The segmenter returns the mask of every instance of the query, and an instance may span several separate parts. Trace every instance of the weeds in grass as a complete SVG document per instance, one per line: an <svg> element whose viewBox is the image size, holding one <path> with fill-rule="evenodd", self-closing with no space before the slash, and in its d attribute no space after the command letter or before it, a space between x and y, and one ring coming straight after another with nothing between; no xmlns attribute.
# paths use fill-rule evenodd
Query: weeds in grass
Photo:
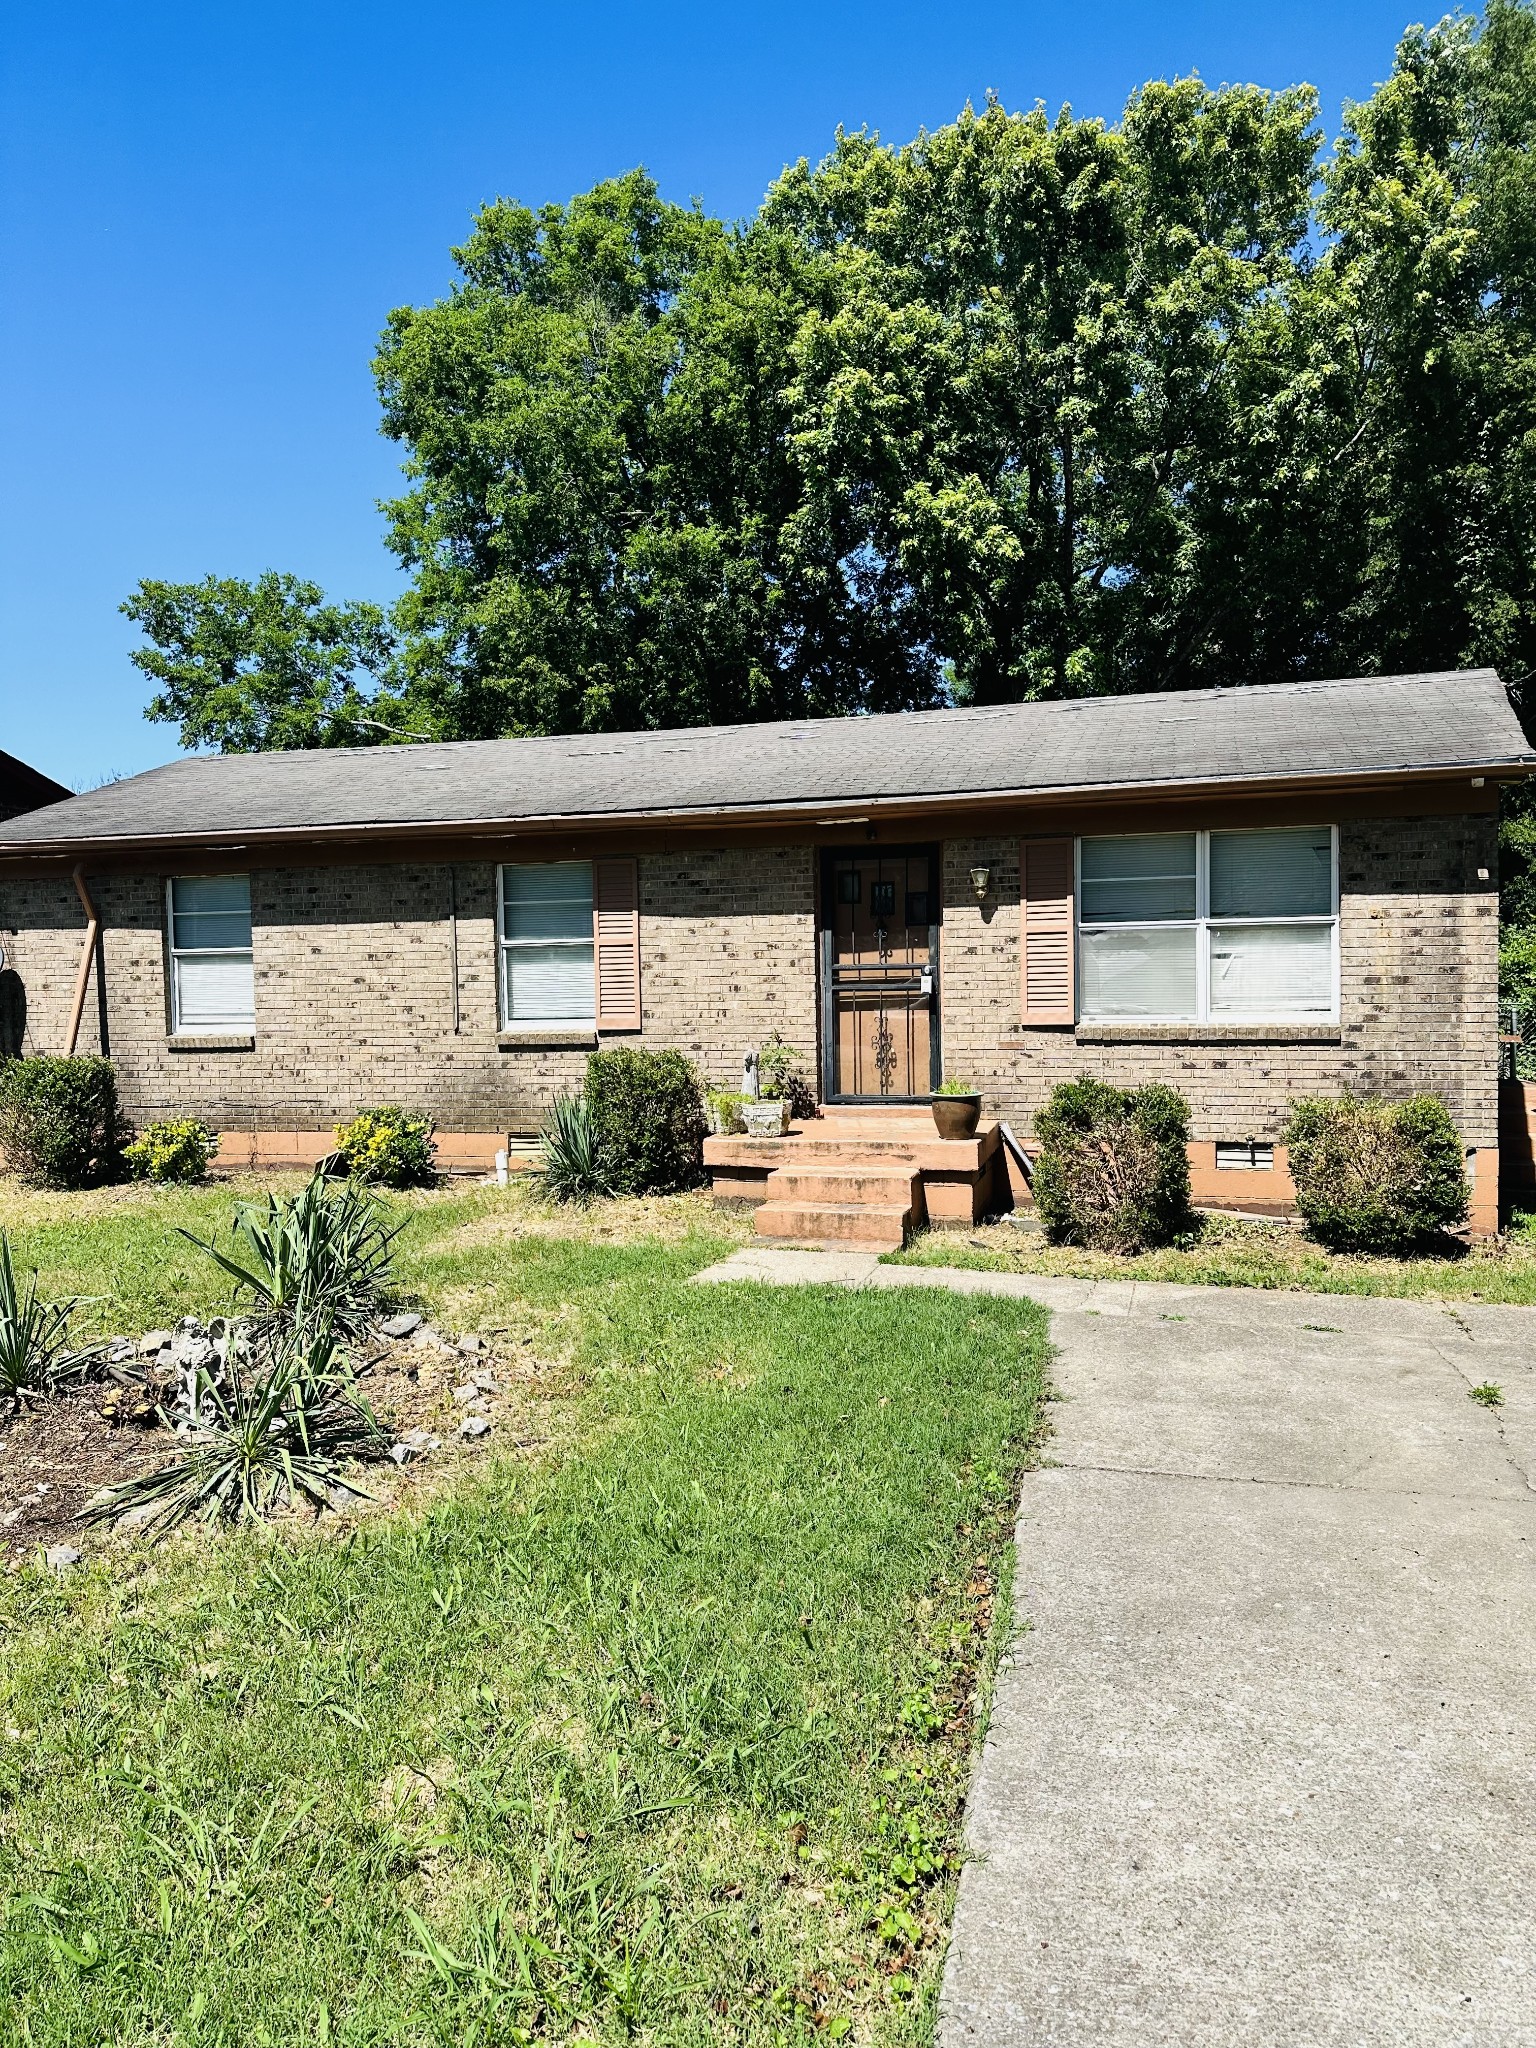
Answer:
<svg viewBox="0 0 1536 2048"><path fill-rule="evenodd" d="M0 1403L15 1409L27 1400L45 1397L61 1380L85 1368L99 1347L70 1348L70 1325L78 1303L73 1299L56 1302L40 1299L37 1273L32 1273L23 1289L16 1277L8 1234L0 1229Z"/></svg>
<svg viewBox="0 0 1536 2048"><path fill-rule="evenodd" d="M344 1341L361 1338L390 1297L392 1285L391 1245L404 1222L386 1223L372 1195L353 1181L331 1187L318 1172L296 1196L270 1195L264 1203L243 1203L236 1206L232 1233L246 1245L243 1259L226 1254L213 1239L204 1240L183 1229L182 1234L212 1258L253 1304L246 1318L257 1341L276 1333L328 1330Z"/></svg>
<svg viewBox="0 0 1536 2048"><path fill-rule="evenodd" d="M389 1441L337 1354L333 1335L325 1330L281 1334L254 1368L231 1347L222 1373L199 1371L193 1405L202 1425L180 1454L163 1467L110 1488L87 1508L82 1520L109 1523L134 1508L152 1508L146 1531L161 1535L191 1519L234 1521L264 1519L278 1508L307 1502L318 1510L336 1504L336 1495L366 1497L365 1490L345 1474L346 1461L381 1456Z"/></svg>
<svg viewBox="0 0 1536 2048"><path fill-rule="evenodd" d="M570 1357L557 1394L559 1455L485 1462L413 1513L364 1519L339 1543L230 1539L159 1557L119 1586L24 1571L0 1584L1 1775L0 1982L34 2048L101 2040L241 2039L255 2013L273 2040L491 2044L650 2040L676 2048L780 2048L800 2038L913 2048L930 2034L987 1647L1007 1626L1006 1561L1017 1483L1038 1413L1046 1318L1026 1302L685 1284L712 1247L507 1238L468 1255L478 1283L525 1309L560 1304ZM391 1801L384 1790L406 1770L432 1794ZM420 1278L464 1283L464 1258L445 1259Z"/></svg>

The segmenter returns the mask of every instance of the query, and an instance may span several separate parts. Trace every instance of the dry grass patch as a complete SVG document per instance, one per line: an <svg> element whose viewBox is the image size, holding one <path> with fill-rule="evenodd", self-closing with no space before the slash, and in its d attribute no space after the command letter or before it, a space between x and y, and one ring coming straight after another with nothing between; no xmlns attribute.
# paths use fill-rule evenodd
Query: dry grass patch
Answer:
<svg viewBox="0 0 1536 2048"><path fill-rule="evenodd" d="M1296 1226L1212 1214L1202 1217L1198 1231L1178 1245L1130 1256L1050 1244L1037 1232L1021 1230L1005 1219L964 1232L927 1232L889 1262L1099 1280L1138 1280L1262 1289L1536 1305L1536 1245L1509 1238L1461 1245L1448 1239L1444 1255L1397 1258L1333 1254L1316 1245Z"/></svg>
<svg viewBox="0 0 1536 2048"><path fill-rule="evenodd" d="M468 1198L471 1212L449 1232L437 1239L436 1250L443 1252L474 1249L532 1235L591 1244L683 1243L702 1234L740 1244L753 1236L750 1210L717 1206L707 1191L648 1197L618 1197L596 1203L585 1209L548 1200L531 1179L513 1180L507 1188L476 1188ZM406 1199L432 1201L431 1195Z"/></svg>

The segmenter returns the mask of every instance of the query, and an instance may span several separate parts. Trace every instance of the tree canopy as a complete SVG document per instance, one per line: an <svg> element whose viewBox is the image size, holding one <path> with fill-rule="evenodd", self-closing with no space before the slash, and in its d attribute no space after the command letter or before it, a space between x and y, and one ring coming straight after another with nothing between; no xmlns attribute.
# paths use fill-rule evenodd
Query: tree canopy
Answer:
<svg viewBox="0 0 1536 2048"><path fill-rule="evenodd" d="M374 363L386 432L403 448L405 488L384 510L409 585L391 620L289 577L142 585L125 607L152 644L132 658L161 686L148 715L178 723L185 743L241 748L661 726L1494 662L1517 686L1536 663L1536 20L1529 0L1490 0L1484 14L1406 33L1390 75L1327 148L1311 90L1149 83L1115 124L988 104L902 146L842 132L824 161L788 168L745 224L668 203L642 170L538 210L501 200L478 213L445 299L391 314Z"/></svg>

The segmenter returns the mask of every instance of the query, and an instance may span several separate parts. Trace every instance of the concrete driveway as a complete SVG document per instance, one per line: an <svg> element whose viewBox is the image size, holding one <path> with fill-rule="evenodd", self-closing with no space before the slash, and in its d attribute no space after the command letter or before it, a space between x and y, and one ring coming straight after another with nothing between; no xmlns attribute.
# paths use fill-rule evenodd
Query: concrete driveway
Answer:
<svg viewBox="0 0 1536 2048"><path fill-rule="evenodd" d="M1536 1606L1536 1311L1042 1280L1006 1283L1053 1305L1059 1394L1048 1467L1026 1480L1018 1523L1017 1646L1004 1668L969 1815L970 1846L943 1995L940 2048L1379 2048L1536 2045L1536 1799L1532 1799ZM1484 1380L1502 1384L1506 1405L1490 1413L1468 1396ZM884 1268L876 1284L922 1284L921 1269ZM951 1276L993 1291L994 1275Z"/></svg>

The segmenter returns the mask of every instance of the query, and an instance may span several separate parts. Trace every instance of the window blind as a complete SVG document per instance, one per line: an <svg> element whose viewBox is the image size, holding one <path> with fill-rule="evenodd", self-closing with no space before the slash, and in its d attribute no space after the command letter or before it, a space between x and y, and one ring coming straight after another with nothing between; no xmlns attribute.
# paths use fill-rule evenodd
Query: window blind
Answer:
<svg viewBox="0 0 1536 2048"><path fill-rule="evenodd" d="M590 1024L595 1017L592 865L584 861L504 866L501 871L502 1012L506 1023Z"/></svg>
<svg viewBox="0 0 1536 2048"><path fill-rule="evenodd" d="M252 925L249 876L173 877L168 886L172 985L172 1022L174 1031L252 1028L255 1021Z"/></svg>

